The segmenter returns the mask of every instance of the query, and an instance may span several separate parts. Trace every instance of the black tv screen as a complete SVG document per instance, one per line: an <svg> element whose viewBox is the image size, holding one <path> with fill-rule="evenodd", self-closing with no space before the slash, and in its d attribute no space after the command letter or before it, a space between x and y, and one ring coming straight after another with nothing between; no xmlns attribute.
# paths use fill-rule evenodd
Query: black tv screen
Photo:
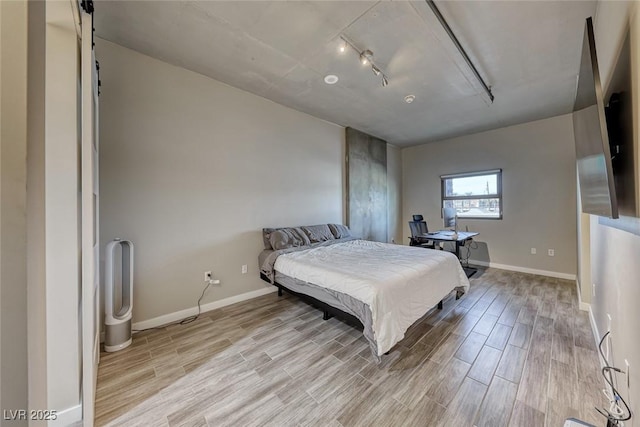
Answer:
<svg viewBox="0 0 640 427"><path fill-rule="evenodd" d="M634 144L632 86L630 35L628 30L608 83L607 93L605 97L608 101L605 111L612 165L619 216L638 217L638 187L635 173L639 174Z"/></svg>
<svg viewBox="0 0 640 427"><path fill-rule="evenodd" d="M605 107L597 60L592 18L586 18L579 75L573 113L573 121L575 144L582 210L586 213L613 218L618 218L618 208L605 113Z"/></svg>

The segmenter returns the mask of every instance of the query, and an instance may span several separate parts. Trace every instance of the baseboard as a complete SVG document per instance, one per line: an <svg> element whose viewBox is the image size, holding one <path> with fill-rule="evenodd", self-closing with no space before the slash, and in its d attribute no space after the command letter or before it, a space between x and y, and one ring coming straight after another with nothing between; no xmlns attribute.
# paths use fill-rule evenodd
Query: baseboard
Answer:
<svg viewBox="0 0 640 427"><path fill-rule="evenodd" d="M141 330L165 325L185 318L197 314L198 310L197 306L186 309L139 322L134 323L132 326L134 330ZM277 291L275 286L268 285L268 287L254 291L252 291L227 298L202 305L201 308L201 312L206 312L233 304L251 299Z"/></svg>
<svg viewBox="0 0 640 427"><path fill-rule="evenodd" d="M600 336L599 331L591 308L590 306L588 310L589 314L589 317L592 330L596 346L597 349L600 343ZM603 364L603 362L599 356L600 363Z"/></svg>
<svg viewBox="0 0 640 427"><path fill-rule="evenodd" d="M599 344L600 337L598 329L593 313L592 309L590 304L582 301L581 296L581 288L580 283L578 279L576 279L576 283L577 287L579 302L579 309L588 312L590 324L592 330L592 334L597 348ZM599 357L600 362L603 367L604 363L601 357Z"/></svg>
<svg viewBox="0 0 640 427"><path fill-rule="evenodd" d="M587 311L590 312L591 308L590 304L582 301L581 294L581 285L578 278L576 278L576 282L577 292L579 304L579 309L583 311Z"/></svg>
<svg viewBox="0 0 640 427"><path fill-rule="evenodd" d="M66 427L77 423L82 422L82 405L78 404L78 405L56 412L57 419L49 421L47 425L51 427Z"/></svg>
<svg viewBox="0 0 640 427"><path fill-rule="evenodd" d="M590 304L582 301L581 296L581 288L580 284L579 279L576 279L576 282L579 300L579 309L588 312L592 335L594 339L596 348L598 348L600 343L600 336L596 322L593 313L592 309ZM598 359L600 363L601 368L604 367L604 361L599 352L598 353ZM605 388L607 388L607 385L603 378Z"/></svg>
<svg viewBox="0 0 640 427"><path fill-rule="evenodd" d="M576 274L571 274L556 272L544 270L534 269L524 267L501 264L476 260L469 260L469 263L480 266L505 270L525 273L538 275L569 280L576 280Z"/></svg>

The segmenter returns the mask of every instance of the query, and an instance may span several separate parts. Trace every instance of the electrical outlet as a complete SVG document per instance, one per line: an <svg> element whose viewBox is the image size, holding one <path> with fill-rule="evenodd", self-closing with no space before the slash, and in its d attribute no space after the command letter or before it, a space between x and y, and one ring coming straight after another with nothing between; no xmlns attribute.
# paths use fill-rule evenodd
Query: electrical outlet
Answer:
<svg viewBox="0 0 640 427"><path fill-rule="evenodd" d="M537 253L537 249L533 247L530 250L532 255L538 254Z"/></svg>
<svg viewBox="0 0 640 427"><path fill-rule="evenodd" d="M247 274L248 272L248 265L242 265L242 266L241 270L242 274Z"/></svg>
<svg viewBox="0 0 640 427"><path fill-rule="evenodd" d="M552 256L551 257L555 256L555 250L553 249L548 249L548 256Z"/></svg>
<svg viewBox="0 0 640 427"><path fill-rule="evenodd" d="M204 281L208 283L209 282L211 281L212 277L212 273L211 271L207 271L205 272L204 273Z"/></svg>

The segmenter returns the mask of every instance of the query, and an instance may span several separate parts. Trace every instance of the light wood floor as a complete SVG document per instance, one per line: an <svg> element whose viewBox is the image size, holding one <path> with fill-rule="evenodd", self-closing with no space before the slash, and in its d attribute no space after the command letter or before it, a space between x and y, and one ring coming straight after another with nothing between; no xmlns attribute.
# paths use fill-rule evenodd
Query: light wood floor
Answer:
<svg viewBox="0 0 640 427"><path fill-rule="evenodd" d="M578 310L575 284L567 281L488 268L472 278L470 291L458 301L448 297L442 311L434 309L408 331L406 336L379 365L374 364L360 331L338 320L323 321L321 312L293 297L277 297L275 293L204 314L198 321L186 326L176 326L137 334L130 349L101 356L96 404L97 425L279 426L300 425L331 426L539 426L560 427L570 415L601 426L604 420L593 407L604 405L598 357L587 313Z"/></svg>

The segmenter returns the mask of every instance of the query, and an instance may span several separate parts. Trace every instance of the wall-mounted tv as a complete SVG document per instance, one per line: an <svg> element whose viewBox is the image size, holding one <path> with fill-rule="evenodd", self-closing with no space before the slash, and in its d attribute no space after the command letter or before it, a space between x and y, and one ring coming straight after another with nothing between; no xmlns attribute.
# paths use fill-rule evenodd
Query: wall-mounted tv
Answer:
<svg viewBox="0 0 640 427"><path fill-rule="evenodd" d="M582 212L612 218L618 218L619 214L637 216L633 157L632 120L630 96L631 88L629 66L628 43L622 48L610 85L609 96L605 97L601 84L593 28L592 18L587 18L585 25L580 68L573 112L573 123Z"/></svg>
<svg viewBox="0 0 640 427"><path fill-rule="evenodd" d="M605 96L608 101L605 111L616 194L619 212L621 216L639 217L638 196L638 173L637 154L634 150L633 110L632 101L632 81L630 35L628 31L610 78Z"/></svg>

